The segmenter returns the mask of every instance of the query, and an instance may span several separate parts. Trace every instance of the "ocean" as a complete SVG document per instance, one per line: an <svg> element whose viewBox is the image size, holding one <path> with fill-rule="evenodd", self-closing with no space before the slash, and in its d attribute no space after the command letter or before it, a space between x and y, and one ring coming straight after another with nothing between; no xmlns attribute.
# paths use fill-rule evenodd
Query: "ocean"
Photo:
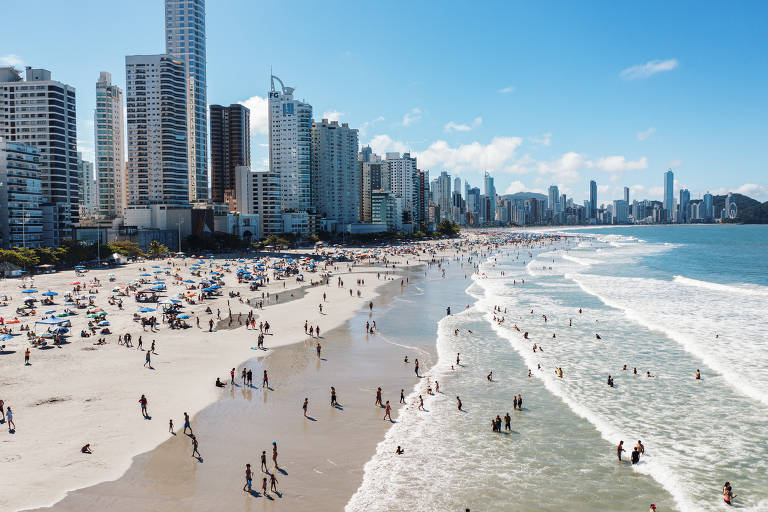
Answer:
<svg viewBox="0 0 768 512"><path fill-rule="evenodd" d="M471 265L446 264L446 280L434 287L428 278L418 307L426 311L420 323L388 329L387 337L433 336L439 359L412 392L405 407L366 466L362 484L345 510L538 510L601 511L646 510L654 502L659 510L704 511L725 509L720 492L725 481L730 481L737 496L734 505L741 510L768 511L768 339L762 325L768 305L768 226L658 226L568 230L566 242L537 250L502 249L491 257L475 258L480 264L469 285L461 274L473 272ZM492 433L491 418L511 415L511 432ZM636 466L629 463L629 454L639 439L647 450ZM439 380L441 393L429 397L424 389ZM523 396L523 410L513 411L512 396ZM627 451L621 464L615 454L620 439ZM391 315L416 315L393 306ZM426 411L419 411L414 403L423 395ZM395 456L392 445L402 445L406 453ZM457 411L456 396L460 396L466 412ZM433 281L440 271L434 268L427 271ZM444 314L445 306L452 305L453 315ZM608 374L614 378L614 387L607 386Z"/></svg>

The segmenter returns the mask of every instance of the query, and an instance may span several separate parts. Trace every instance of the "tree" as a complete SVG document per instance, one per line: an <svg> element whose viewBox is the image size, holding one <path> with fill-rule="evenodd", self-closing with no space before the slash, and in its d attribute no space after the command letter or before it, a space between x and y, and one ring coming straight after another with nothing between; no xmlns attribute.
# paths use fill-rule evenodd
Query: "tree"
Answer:
<svg viewBox="0 0 768 512"><path fill-rule="evenodd" d="M148 247L148 254L150 258L156 259L160 258L169 253L169 249L167 247L156 240L152 240Z"/></svg>
<svg viewBox="0 0 768 512"><path fill-rule="evenodd" d="M438 223L436 227L438 232L444 235L449 237L457 235L460 231L460 227L455 223L447 219L444 219Z"/></svg>
<svg viewBox="0 0 768 512"><path fill-rule="evenodd" d="M139 247L137 243L130 241L115 241L106 245L111 253L116 253L129 258L134 258L144 256L144 254Z"/></svg>

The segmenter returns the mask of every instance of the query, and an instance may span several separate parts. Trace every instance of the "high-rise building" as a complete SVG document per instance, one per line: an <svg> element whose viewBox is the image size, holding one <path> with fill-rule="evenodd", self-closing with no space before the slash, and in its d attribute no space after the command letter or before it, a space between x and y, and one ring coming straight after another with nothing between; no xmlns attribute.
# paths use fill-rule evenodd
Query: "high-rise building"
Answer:
<svg viewBox="0 0 768 512"><path fill-rule="evenodd" d="M362 162L371 162L371 158L373 154L372 148L369 145L362 148L360 153L359 156L359 160Z"/></svg>
<svg viewBox="0 0 768 512"><path fill-rule="evenodd" d="M390 152L386 153L390 182L390 190L392 195L399 203L396 211L402 211L405 217L407 222L419 221L417 209L421 201L418 197L419 192L415 186L417 182L413 179L417 176L418 171L417 166L416 157L411 157L410 153L405 153L401 155L397 152ZM450 194L450 182L449 184L449 196Z"/></svg>
<svg viewBox="0 0 768 512"><path fill-rule="evenodd" d="M612 224L624 224L628 223L629 209L629 205L626 201L622 200L614 200L612 204Z"/></svg>
<svg viewBox="0 0 768 512"><path fill-rule="evenodd" d="M357 223L359 219L359 205L360 175L358 171L358 130L349 128L347 123L340 124L336 121L324 119L320 122L313 122L311 132L312 143L311 162L312 187L316 212L320 217L343 224Z"/></svg>
<svg viewBox="0 0 768 512"><path fill-rule="evenodd" d="M630 192L630 188L625 186L623 190L624 194L624 201L628 204L630 204L629 198Z"/></svg>
<svg viewBox="0 0 768 512"><path fill-rule="evenodd" d="M107 72L101 72L96 84L96 109L94 113L95 155L96 178L97 184L96 193L97 201L95 214L109 220L122 216L126 204L125 165L125 150L123 96L122 90L112 83L111 74Z"/></svg>
<svg viewBox="0 0 768 512"><path fill-rule="evenodd" d="M58 246L63 238L71 238L73 225L79 221L79 186L78 177L75 88L52 79L50 70L26 68L26 79L22 78L21 73L11 67L1 67L0 72L0 136L8 142L19 142L35 146L40 150L39 165L43 201L46 205L45 210L47 229L44 230L41 243L45 246Z"/></svg>
<svg viewBox="0 0 768 512"><path fill-rule="evenodd" d="M451 210L451 177L447 172L443 171L437 178L437 198L436 203L439 207L441 220L450 218Z"/></svg>
<svg viewBox="0 0 768 512"><path fill-rule="evenodd" d="M6 141L0 136L0 248L6 249L16 247L41 247L43 226L41 204L43 200L39 166L41 162L41 151L36 147L23 143Z"/></svg>
<svg viewBox="0 0 768 512"><path fill-rule="evenodd" d="M236 168L240 166L250 167L250 112L248 108L239 104L233 104L227 107L219 105L210 105L210 142L211 164L211 198L214 203L228 203L231 212L236 211Z"/></svg>
<svg viewBox="0 0 768 512"><path fill-rule="evenodd" d="M187 158L189 162L189 202L204 201L208 199L207 144L207 101L205 0L165 0L165 23L166 53L184 61L187 80L185 80L189 101L188 144L189 154Z"/></svg>
<svg viewBox="0 0 768 512"><path fill-rule="evenodd" d="M558 203L559 203L559 188L555 185L551 185L548 190L548 196L547 209L551 211L554 214L558 213L560 210Z"/></svg>
<svg viewBox="0 0 768 512"><path fill-rule="evenodd" d="M674 172L669 168L664 174L664 188L663 207L665 211L665 220L669 222L673 221L674 199Z"/></svg>
<svg viewBox="0 0 768 512"><path fill-rule="evenodd" d="M714 218L713 196L708 192L703 196L703 207L702 218L704 222L711 222Z"/></svg>
<svg viewBox="0 0 768 512"><path fill-rule="evenodd" d="M494 183L494 179L487 171L484 177L484 188L487 205L484 214L484 219L485 223L493 224L495 220L496 202L496 193Z"/></svg>
<svg viewBox="0 0 768 512"><path fill-rule="evenodd" d="M591 180L589 186L589 219L597 219L597 184L595 180Z"/></svg>
<svg viewBox="0 0 768 512"><path fill-rule="evenodd" d="M269 152L269 171L279 176L281 211L287 213L302 213L307 215L312 211L311 196L311 151L312 105L293 99L294 88L285 86L277 76L271 76L271 88L268 94ZM280 90L275 89L275 80L280 84Z"/></svg>
<svg viewBox="0 0 768 512"><path fill-rule="evenodd" d="M360 187L360 221L367 223L372 222L372 194L374 191L383 190L389 191L389 186L388 167L387 162L363 161L359 163L361 168Z"/></svg>
<svg viewBox="0 0 768 512"><path fill-rule="evenodd" d="M93 217L96 211L96 184L93 173L94 163L82 159L82 152L77 152L78 162L78 175L80 186L80 193L79 214L81 219Z"/></svg>
<svg viewBox="0 0 768 512"><path fill-rule="evenodd" d="M679 191L678 214L677 219L678 223L689 223L691 219L690 218L690 193L688 189L682 189Z"/></svg>
<svg viewBox="0 0 768 512"><path fill-rule="evenodd" d="M127 202L128 206L145 206L155 204L175 205L183 207L189 205L188 172L186 77L184 62L168 54L126 56L126 98L128 154L126 170Z"/></svg>

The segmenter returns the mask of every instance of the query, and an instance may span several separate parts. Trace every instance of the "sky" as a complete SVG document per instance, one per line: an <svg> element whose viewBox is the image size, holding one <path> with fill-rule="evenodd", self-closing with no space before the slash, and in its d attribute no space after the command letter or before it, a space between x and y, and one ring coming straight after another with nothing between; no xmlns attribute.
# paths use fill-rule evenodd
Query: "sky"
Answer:
<svg viewBox="0 0 768 512"><path fill-rule="evenodd" d="M677 187L689 188L693 199L705 193L739 192L768 201L768 42L766 2L611 2L543 2L389 1L385 2L210 0L206 2L208 103L243 103L251 108L253 169L268 168L266 95L271 71L295 90L295 96L313 105L314 117L336 119L358 129L361 145L370 144L376 152L410 151L433 178L444 170L481 188L484 171L495 177L497 192L544 191L553 184L580 203L588 196L589 179L598 181L600 202L621 198L624 185L631 187L631 199L662 199L663 171L673 168ZM54 79L77 87L78 148L92 159L95 86L100 71L109 71L120 88L125 86L125 55L164 53L164 1L39 0L32 13L25 2L3 2L4 27L0 34L0 65L43 67L52 71Z"/></svg>

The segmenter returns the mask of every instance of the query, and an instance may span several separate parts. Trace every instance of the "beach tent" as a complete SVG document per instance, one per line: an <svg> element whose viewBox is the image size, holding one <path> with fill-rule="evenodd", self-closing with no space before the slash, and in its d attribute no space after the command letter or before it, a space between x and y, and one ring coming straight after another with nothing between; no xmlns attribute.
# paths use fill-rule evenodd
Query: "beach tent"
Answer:
<svg viewBox="0 0 768 512"><path fill-rule="evenodd" d="M43 318L35 322L37 324L47 325L64 326L71 326L71 321L63 318L47 317L49 318Z"/></svg>
<svg viewBox="0 0 768 512"><path fill-rule="evenodd" d="M153 312L157 310L154 308L145 307L138 310L142 313L147 312Z"/></svg>
<svg viewBox="0 0 768 512"><path fill-rule="evenodd" d="M47 291L42 293L43 296L54 296L58 295L58 293L53 291Z"/></svg>
<svg viewBox="0 0 768 512"><path fill-rule="evenodd" d="M23 293L28 293L26 294L33 293L37 293L38 291L34 289L26 289L21 292Z"/></svg>

